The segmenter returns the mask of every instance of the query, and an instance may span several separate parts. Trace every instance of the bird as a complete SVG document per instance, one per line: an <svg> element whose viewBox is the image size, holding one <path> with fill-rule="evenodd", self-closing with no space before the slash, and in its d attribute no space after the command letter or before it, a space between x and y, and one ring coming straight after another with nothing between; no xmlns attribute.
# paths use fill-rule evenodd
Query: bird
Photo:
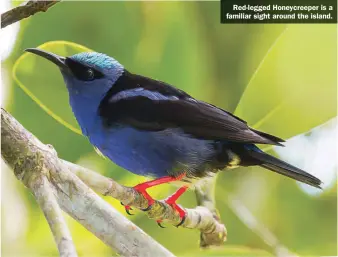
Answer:
<svg viewBox="0 0 338 257"><path fill-rule="evenodd" d="M88 138L92 145L117 165L135 174L155 179L137 185L132 187L147 199L149 205L145 210L149 210L154 203L154 199L147 193L147 189L161 184L182 181L183 185L165 201L179 213L182 225L187 215L183 208L176 203L179 197L194 183L200 179L209 176L222 170L232 169L241 166L259 166L317 188L321 188L321 180L305 171L262 151L256 144L283 146L284 140L276 136L251 128L247 122L227 111L206 102L196 99L187 93L167 83L133 73L128 70L114 58L102 53L94 52L81 52L71 56L65 57L37 48L29 48L25 50L48 60L59 67L69 94L69 101L71 108L84 136ZM125 206L127 213L132 208Z"/></svg>

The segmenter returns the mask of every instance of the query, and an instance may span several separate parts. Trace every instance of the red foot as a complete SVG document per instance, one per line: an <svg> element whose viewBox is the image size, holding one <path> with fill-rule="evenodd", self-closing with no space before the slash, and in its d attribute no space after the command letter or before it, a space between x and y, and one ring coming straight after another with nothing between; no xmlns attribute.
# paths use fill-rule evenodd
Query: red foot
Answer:
<svg viewBox="0 0 338 257"><path fill-rule="evenodd" d="M143 211L149 211L154 202L154 200L146 191L147 188L145 184L148 182L140 184L139 184L133 187L134 191L135 190L144 196L144 198L148 200L148 206L145 210L144 208ZM127 214L132 215L134 215L129 212L133 209L128 205L124 206L127 213Z"/></svg>
<svg viewBox="0 0 338 257"><path fill-rule="evenodd" d="M135 190L144 196L144 198L148 200L148 206L146 209L142 209L145 211L150 209L154 202L154 199L147 193L146 189L147 189L150 187L146 184L149 182L144 182L146 183L142 183L137 185L133 187L134 189Z"/></svg>
<svg viewBox="0 0 338 257"><path fill-rule="evenodd" d="M149 181L142 183L139 184L133 187L134 189L135 190L144 196L144 198L148 200L148 206L145 210L144 208L143 211L147 211L151 209L151 207L155 201L147 192L146 190L151 187L157 186L158 185L175 181L180 180L185 176L185 172L177 177L166 176L164 177ZM126 212L131 215L132 214L128 211L132 208L129 206L125 206ZM179 195L176 199L183 193L186 189L181 193ZM173 196L177 193L178 192L176 192Z"/></svg>
<svg viewBox="0 0 338 257"><path fill-rule="evenodd" d="M188 189L188 186L184 186L180 188L179 188L176 192L165 200L166 203L170 205L179 213L181 220L181 221L177 226L177 227L183 224L185 220L186 216L186 212L176 203L177 199Z"/></svg>

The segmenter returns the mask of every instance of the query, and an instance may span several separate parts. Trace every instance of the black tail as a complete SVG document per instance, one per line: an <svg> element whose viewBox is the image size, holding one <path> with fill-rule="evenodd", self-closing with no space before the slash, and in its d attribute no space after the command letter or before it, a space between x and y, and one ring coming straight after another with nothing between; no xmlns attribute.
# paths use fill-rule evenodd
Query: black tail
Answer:
<svg viewBox="0 0 338 257"><path fill-rule="evenodd" d="M304 171L291 165L272 156L260 151L250 150L247 152L249 156L256 160L260 163L259 165L265 168L278 173L296 180L307 184L320 189L322 188L320 186L322 182L319 179Z"/></svg>
<svg viewBox="0 0 338 257"><path fill-rule="evenodd" d="M282 144L281 143L286 141L280 138L269 134L264 132L260 131L250 128L253 131L259 135L273 142L274 143L270 143L273 144L281 146L285 146Z"/></svg>

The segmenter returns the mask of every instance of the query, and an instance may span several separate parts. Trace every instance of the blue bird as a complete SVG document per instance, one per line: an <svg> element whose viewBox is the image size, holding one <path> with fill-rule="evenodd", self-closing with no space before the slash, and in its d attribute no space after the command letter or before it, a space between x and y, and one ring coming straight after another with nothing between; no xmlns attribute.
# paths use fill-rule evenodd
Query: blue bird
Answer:
<svg viewBox="0 0 338 257"><path fill-rule="evenodd" d="M250 166L257 165L315 187L320 188L321 181L317 178L304 171L261 151L255 144L261 144L282 145L283 140L275 136L250 128L245 121L228 112L208 103L195 99L188 94L164 82L131 73L115 59L104 54L93 52L84 52L68 57L63 57L35 48L31 48L26 50L49 60L59 67L68 90L70 105L83 133L93 145L112 161L123 168L138 175L155 177L156 179L134 186L148 201L148 210L155 200L145 191L150 187L165 183L181 180L189 183L197 179L205 177L220 170L232 168L239 166ZM185 211L176 204L176 200L188 189L186 184L165 201L180 213L182 225L185 217ZM130 207L126 206L127 212Z"/></svg>

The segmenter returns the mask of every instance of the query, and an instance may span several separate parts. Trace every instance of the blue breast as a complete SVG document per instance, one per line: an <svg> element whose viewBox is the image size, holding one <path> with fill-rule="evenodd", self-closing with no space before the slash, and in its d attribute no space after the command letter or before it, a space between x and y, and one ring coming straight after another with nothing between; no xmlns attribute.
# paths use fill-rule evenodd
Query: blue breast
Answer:
<svg viewBox="0 0 338 257"><path fill-rule="evenodd" d="M201 140L191 137L179 129L168 129L161 131L154 132L138 130L133 128L117 124L106 128L97 112L102 96L97 94L93 86L87 90L91 93L86 94L76 91L81 89L85 86L74 89L69 86L70 96L70 104L84 135L88 137L91 143L95 146L106 156L116 164L138 175L160 177L184 172L191 173L205 163L210 160L215 156L214 141ZM154 93L149 97L160 97Z"/></svg>
<svg viewBox="0 0 338 257"><path fill-rule="evenodd" d="M117 126L108 129L98 124L101 129L89 134L89 138L92 144L96 146L101 152L118 165L138 175L160 177L170 175L175 175L175 173L184 171L189 173L196 169L205 162L215 155L215 151L212 142L193 138L185 134L178 129L169 129L157 132L140 131L130 127Z"/></svg>

